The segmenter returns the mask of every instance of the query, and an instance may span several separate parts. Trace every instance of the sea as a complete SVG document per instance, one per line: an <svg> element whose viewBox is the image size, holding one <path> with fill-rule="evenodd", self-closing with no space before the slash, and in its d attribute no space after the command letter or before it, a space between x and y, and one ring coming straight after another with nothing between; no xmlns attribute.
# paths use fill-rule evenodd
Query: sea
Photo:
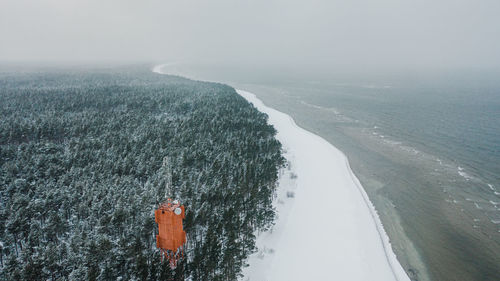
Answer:
<svg viewBox="0 0 500 281"><path fill-rule="evenodd" d="M162 71L200 80L221 82L253 93L267 105L292 116L298 125L324 138L347 155L352 169L361 182L378 212L398 259L412 280L500 280L500 71L482 69L367 72L350 72L318 70L303 68L263 68L210 64L176 64L165 65Z"/></svg>

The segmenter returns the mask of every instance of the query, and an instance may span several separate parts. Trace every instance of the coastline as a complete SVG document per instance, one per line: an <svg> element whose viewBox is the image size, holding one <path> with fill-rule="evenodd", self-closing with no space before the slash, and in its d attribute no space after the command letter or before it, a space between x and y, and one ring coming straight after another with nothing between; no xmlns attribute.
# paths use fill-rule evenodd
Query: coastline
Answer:
<svg viewBox="0 0 500 281"><path fill-rule="evenodd" d="M244 280L330 280L335 277L344 280L410 280L395 255L377 212L359 181L350 168L347 157L339 150L323 138L297 126L290 116L266 106L253 93L237 90L237 92L260 111L270 116L268 122L278 130L277 137L284 147L286 160L290 163L288 170L282 171L275 204L278 215L275 225L270 231L258 234L256 243L259 250L248 258L249 266L243 269ZM164 65L154 66L153 72L164 74L161 70Z"/></svg>
<svg viewBox="0 0 500 281"><path fill-rule="evenodd" d="M286 151L285 156L291 163L291 171L281 174L277 200L278 217L275 227L269 232L260 234L257 240L258 251L249 258L249 267L244 269L244 280L279 280L301 280L314 276L313 280L328 280L336 277L342 280L410 280L392 250L390 242L376 211L359 181L350 168L347 157L339 150L322 138L296 125L290 116L266 106L254 94L240 90L236 91L260 111L269 115L269 121L278 131L277 137ZM310 203L308 208L322 201L340 201L325 208L316 208L335 213L334 219L325 224L322 217L329 214L312 213L308 220L303 220L304 209L297 209L298 206L306 205L311 194L305 196L304 191L315 194L317 200ZM316 188L307 185L307 181L300 178L314 176L329 182ZM303 162L303 166L296 162L302 160L306 154L327 155L327 159L316 159L320 162ZM327 240L316 239L315 233L324 227L335 230ZM342 260L332 257L337 263L329 263L321 258L340 253L337 249L342 249ZM324 171L324 166L337 169L321 174L314 170ZM352 227L356 229L357 233L345 232L341 234L338 230L346 230ZM285 195L292 189L297 195L290 199ZM343 182L342 186L328 186L332 182ZM296 182L287 178L292 174L296 175ZM321 262L316 259L307 262L308 256L319 258ZM338 208L352 212L350 213L339 213ZM295 246L302 254L293 254ZM307 226L318 224L315 231ZM340 195L341 198L333 198L331 194ZM309 246L313 251L307 254ZM287 254L280 254L279 253L291 251ZM336 225L339 220L342 226ZM357 239L351 239L353 234ZM346 216L351 217L347 221Z"/></svg>

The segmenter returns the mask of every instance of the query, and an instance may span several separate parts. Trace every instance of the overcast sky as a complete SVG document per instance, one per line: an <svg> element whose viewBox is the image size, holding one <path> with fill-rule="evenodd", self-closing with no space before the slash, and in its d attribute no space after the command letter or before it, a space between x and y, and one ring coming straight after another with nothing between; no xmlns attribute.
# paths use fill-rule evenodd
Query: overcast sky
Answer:
<svg viewBox="0 0 500 281"><path fill-rule="evenodd" d="M126 61L210 61L261 64L308 64L333 65L419 67L435 66L466 67L500 67L500 0L260 0L0 0L0 61Z"/></svg>

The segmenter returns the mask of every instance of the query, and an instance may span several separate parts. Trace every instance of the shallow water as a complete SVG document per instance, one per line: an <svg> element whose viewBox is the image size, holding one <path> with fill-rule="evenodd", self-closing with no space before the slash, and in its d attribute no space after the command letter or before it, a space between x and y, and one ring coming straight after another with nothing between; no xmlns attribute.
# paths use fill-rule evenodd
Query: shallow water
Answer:
<svg viewBox="0 0 500 281"><path fill-rule="evenodd" d="M340 149L348 156L351 166L377 208L398 258L413 280L496 280L500 274L500 86L493 73L434 73L430 75L392 75L373 77L346 77L303 75L290 76L261 72L257 76L248 70L230 71L222 69L198 68L190 66L171 70L177 73L204 80L225 81L234 86L253 92L268 105L291 115L299 125L323 137Z"/></svg>

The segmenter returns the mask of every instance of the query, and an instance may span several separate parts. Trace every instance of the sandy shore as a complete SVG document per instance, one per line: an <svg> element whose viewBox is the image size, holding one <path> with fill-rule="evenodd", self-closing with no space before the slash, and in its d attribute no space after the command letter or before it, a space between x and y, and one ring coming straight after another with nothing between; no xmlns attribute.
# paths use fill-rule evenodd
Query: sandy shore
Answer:
<svg viewBox="0 0 500 281"><path fill-rule="evenodd" d="M391 248L388 237L372 204L358 180L351 170L344 154L322 138L297 126L290 116L266 106L252 93L239 90L236 91L251 103L260 111L269 115L269 121L278 131L277 137L286 151L285 156L291 165L281 173L278 195L275 203L278 213L276 224L271 231L260 234L257 239L258 252L248 259L249 267L244 269L244 280L382 280L409 280Z"/></svg>

